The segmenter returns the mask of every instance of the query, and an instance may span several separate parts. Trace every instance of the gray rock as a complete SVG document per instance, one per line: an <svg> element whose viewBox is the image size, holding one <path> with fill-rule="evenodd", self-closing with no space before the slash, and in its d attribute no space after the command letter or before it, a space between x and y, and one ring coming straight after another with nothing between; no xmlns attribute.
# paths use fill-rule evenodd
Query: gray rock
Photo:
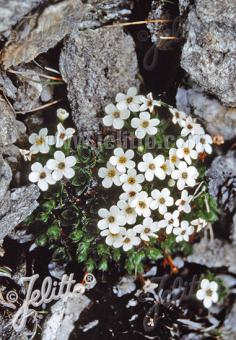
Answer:
<svg viewBox="0 0 236 340"><path fill-rule="evenodd" d="M185 26L184 33L186 40L182 52L181 65L189 74L193 80L205 90L217 96L222 102L228 106L236 106L236 84L235 80L236 66L236 32L234 28L236 21L236 5L235 1L227 0L217 1L219 0L196 0L195 5L191 7Z"/></svg>
<svg viewBox="0 0 236 340"><path fill-rule="evenodd" d="M234 151L230 151L225 155L216 157L207 171L206 176L209 182L208 186L210 194L217 199L222 208L226 211L233 212L236 207L236 155Z"/></svg>
<svg viewBox="0 0 236 340"><path fill-rule="evenodd" d="M28 67L22 66L17 68L17 72L21 72L21 75L17 75L19 79L20 84L17 89L16 98L14 102L14 109L17 111L28 111L36 108L42 105L41 97L44 92L43 91L49 87L45 84L45 80L39 77L38 73L42 72L38 67L34 67L30 68ZM49 95L48 101L52 99Z"/></svg>
<svg viewBox="0 0 236 340"><path fill-rule="evenodd" d="M15 143L19 137L19 132L17 126L16 120L14 114L9 106L4 99L0 96L0 127L1 131L0 136L0 146L7 146L7 145Z"/></svg>
<svg viewBox="0 0 236 340"><path fill-rule="evenodd" d="M234 303L234 304L231 311L230 312L226 317L226 318L221 329L220 328L221 338L224 340L235 340L236 338L236 322L235 324L236 316L236 303Z"/></svg>
<svg viewBox="0 0 236 340"><path fill-rule="evenodd" d="M17 88L14 85L11 80L6 74L5 72L0 72L0 86L4 92L4 94L8 97L12 99L15 99L16 97Z"/></svg>
<svg viewBox="0 0 236 340"><path fill-rule="evenodd" d="M176 104L178 109L184 111L189 114L192 113L200 118L203 122L206 127L207 131L212 135L219 135L223 136L225 141L232 139L236 136L236 108L227 107L221 104L217 99L211 98L206 94L198 87L193 84L191 88L186 89L182 87L178 88L176 99Z"/></svg>
<svg viewBox="0 0 236 340"><path fill-rule="evenodd" d="M10 183L12 179L12 172L10 167L6 161L1 158L0 159L0 203L4 199L9 187Z"/></svg>
<svg viewBox="0 0 236 340"><path fill-rule="evenodd" d="M2 242L5 237L20 223L26 219L27 217L31 215L33 211L37 208L38 204L37 200L40 194L38 187L35 185L30 185L30 186L14 189L11 193L11 204L10 209L5 216L0 219L0 242Z"/></svg>
<svg viewBox="0 0 236 340"><path fill-rule="evenodd" d="M8 36L10 32L9 32L11 28L12 27L28 13L33 9L37 7L39 4L43 2L43 0L23 0L25 1L17 0L10 0L6 1L4 0L0 0L0 38L3 32L5 36Z"/></svg>
<svg viewBox="0 0 236 340"><path fill-rule="evenodd" d="M31 19L29 18L28 28L18 33L17 39L6 45L1 54L0 60L2 63L4 68L7 69L12 66L18 65L22 63L27 63L35 59L38 55L46 52L51 48L52 48L67 35L71 33L73 29L77 30L87 28L93 28L101 26L108 21L127 18L130 13L130 7L133 3L128 0L105 0L101 1L95 0L84 1L78 0L66 0L51 5L45 8L42 12L38 12L33 24L31 23Z"/></svg>
<svg viewBox="0 0 236 340"><path fill-rule="evenodd" d="M193 253L186 259L190 263L196 263L205 266L209 268L219 268L224 267L228 268L228 271L236 275L236 265L235 261L236 253L236 247L228 242L218 239L214 239L212 242L205 238L203 238L200 242L193 245Z"/></svg>
<svg viewBox="0 0 236 340"><path fill-rule="evenodd" d="M87 297L78 293L70 293L65 295L57 302L51 307L51 312L49 316L44 323L42 335L42 340L50 340L65 339L65 340L69 339L70 334L74 327L74 323L79 319L80 315L83 311L85 309L89 306L91 300Z"/></svg>
<svg viewBox="0 0 236 340"><path fill-rule="evenodd" d="M60 69L63 79L66 81L68 90L68 97L71 105L73 118L78 130L86 136L92 135L96 131L98 131L100 119L96 115L103 116L104 108L108 103L114 102L115 95L119 92L127 91L130 86L134 86L138 84L136 77L138 70L137 59L133 40L130 36L125 34L121 28L116 28L110 29L104 28L100 28L95 30L87 30L79 33L74 31L66 42L60 58Z"/></svg>
<svg viewBox="0 0 236 340"><path fill-rule="evenodd" d="M176 43L176 41L172 40L164 40L160 39L161 36L165 36L167 37L175 35L175 36L178 35L177 26L174 22L172 23L148 23L147 26L151 34L151 39L153 43L155 43L156 47L160 50L169 50L175 47ZM164 2L160 0L158 1L152 1L151 8L151 10L149 14L148 19L152 19L159 20L159 19L174 20L176 16L174 13L171 13L170 8L167 3Z"/></svg>
<svg viewBox="0 0 236 340"><path fill-rule="evenodd" d="M230 238L233 244L236 245L236 214L234 214L233 219L233 220L231 228L231 233Z"/></svg>

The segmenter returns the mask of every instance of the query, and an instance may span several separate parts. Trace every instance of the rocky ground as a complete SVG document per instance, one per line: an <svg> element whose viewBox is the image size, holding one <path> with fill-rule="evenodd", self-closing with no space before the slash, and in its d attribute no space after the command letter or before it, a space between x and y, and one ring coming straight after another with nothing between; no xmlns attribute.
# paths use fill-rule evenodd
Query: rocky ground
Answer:
<svg viewBox="0 0 236 340"><path fill-rule="evenodd" d="M129 86L139 86L145 92L152 91L154 95L184 111L199 117L208 132L213 136L216 143L215 153L207 172L210 193L218 200L220 219L213 228L214 237L209 241L204 238L194 246L192 255L177 261L180 275L187 278L195 271L211 269L224 280L231 290L228 300L216 310L212 318L200 310L198 318L194 317L196 307L189 301L181 308L175 307L162 310L160 325L151 332L144 332L142 321L150 303L138 301L140 281L114 274L99 276L95 287L80 298L75 294L52 305L46 318L38 321L42 328L38 333L41 339L59 339L62 335L66 339L150 339L216 339L206 330L210 327L220 329L222 339L236 339L235 319L236 315L235 293L236 279L236 115L236 4L229 0L181 0L177 1L145 0L66 0L62 1L34 0L0 0L0 231L0 268L11 268L8 270L0 270L0 281L3 292L15 286L19 278L38 272L42 275L50 274L58 279L65 270L46 260L42 263L40 256L47 258L47 251L36 251L32 257L29 251L33 237L20 225L38 207L39 189L34 185L29 185L27 178L28 172L20 151L26 145L28 136L39 127L52 124L51 113L64 106L72 115L73 122L80 136L87 139L99 131L99 114L104 106L120 91L125 92ZM32 328L18 335L7 326L15 306L6 306L0 302L1 317L0 334L2 339L27 339L32 335ZM120 25L130 22L148 20L169 19L169 23L147 23L135 25ZM156 264L150 263L151 272L147 277L154 278ZM77 278L81 280L81 273L77 273ZM86 312L80 315L85 308Z"/></svg>

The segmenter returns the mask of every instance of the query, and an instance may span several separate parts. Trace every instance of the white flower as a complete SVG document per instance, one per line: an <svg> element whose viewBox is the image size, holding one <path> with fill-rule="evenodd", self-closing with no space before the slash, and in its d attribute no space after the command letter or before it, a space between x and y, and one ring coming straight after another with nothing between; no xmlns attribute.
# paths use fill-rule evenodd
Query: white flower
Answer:
<svg viewBox="0 0 236 340"><path fill-rule="evenodd" d="M112 246L115 248L120 248L123 244L123 235L127 234L126 233L126 229L124 227L120 227L119 230L119 232L115 233L113 233L109 230L111 229L105 229L100 232L101 236L106 237L106 239L105 241L107 245Z"/></svg>
<svg viewBox="0 0 236 340"><path fill-rule="evenodd" d="M185 141L182 139L178 139L176 143L178 149L177 152L177 156L181 159L185 158L184 159L189 165L192 163L192 159L197 159L198 155L197 151L195 149L194 151L195 143L193 139L189 139L186 141Z"/></svg>
<svg viewBox="0 0 236 340"><path fill-rule="evenodd" d="M154 135L157 133L157 129L156 126L160 124L160 120L156 118L151 120L150 115L148 112L142 112L139 114L139 118L136 117L131 120L131 126L136 129L135 132L135 134L138 139L143 139L147 133L149 135Z"/></svg>
<svg viewBox="0 0 236 340"><path fill-rule="evenodd" d="M117 206L113 205L110 209L111 210L108 210L104 208L99 209L98 214L98 215L103 219L98 222L98 227L100 230L109 229L112 233L116 233L115 234L120 232L120 227L125 225L126 221L124 214L122 214L120 210Z"/></svg>
<svg viewBox="0 0 236 340"><path fill-rule="evenodd" d="M178 166L178 169L174 170L171 175L171 177L175 180L177 180L177 186L179 190L183 190L184 189L186 185L190 187L192 187L196 185L196 180L198 176L198 172L196 168L194 166L190 166L188 167L187 163L183 161L181 161Z"/></svg>
<svg viewBox="0 0 236 340"><path fill-rule="evenodd" d="M33 155L31 151L30 150L20 149L19 147L19 151L20 153L23 157L25 161L31 161L32 155Z"/></svg>
<svg viewBox="0 0 236 340"><path fill-rule="evenodd" d="M69 128L65 129L63 125L60 122L57 126L57 132L55 137L56 139L56 146L57 148L61 148L64 144L65 141L72 138L75 131L73 128Z"/></svg>
<svg viewBox="0 0 236 340"><path fill-rule="evenodd" d="M172 121L174 124L178 124L177 123L181 125L183 119L184 120L186 117L186 113L185 113L182 111L180 111L174 108L170 108L169 110L172 114L173 116Z"/></svg>
<svg viewBox="0 0 236 340"><path fill-rule="evenodd" d="M142 191L143 192L138 193L135 199L132 200L131 205L131 206L135 208L136 211L139 216L149 217L151 215L150 204L152 200L150 196L149 198L148 195L146 192Z"/></svg>
<svg viewBox="0 0 236 340"><path fill-rule="evenodd" d="M114 166L116 166L116 167L119 172L124 173L126 172L126 167L127 169L134 168L135 166L135 162L131 160L134 156L134 151L130 149L125 152L122 148L116 148L114 151L114 157L113 155L110 159L110 163Z"/></svg>
<svg viewBox="0 0 236 340"><path fill-rule="evenodd" d="M66 120L69 116L69 114L65 109L59 108L57 111L57 115L58 119L62 121Z"/></svg>
<svg viewBox="0 0 236 340"><path fill-rule="evenodd" d="M130 191L137 186L140 187L140 183L143 183L144 181L144 177L142 174L138 174L137 176L137 171L134 169L129 169L127 172L127 174L122 174L120 178L120 181L125 184L123 184L122 187L124 191Z"/></svg>
<svg viewBox="0 0 236 340"><path fill-rule="evenodd" d="M102 183L103 187L108 188L112 187L113 182L116 186L120 186L121 185L120 178L120 172L112 165L108 162L107 161L106 167L101 167L98 172L98 176L103 179Z"/></svg>
<svg viewBox="0 0 236 340"><path fill-rule="evenodd" d="M194 139L196 146L196 151L199 153L206 152L207 154L211 154L212 152L212 148L211 143L212 145L213 141L210 135L206 134L204 135L197 135L192 138Z"/></svg>
<svg viewBox="0 0 236 340"><path fill-rule="evenodd" d="M29 175L29 180L33 183L37 183L38 187L43 191L47 191L50 183L52 185L56 183L56 182L52 177L50 170L45 166L43 167L41 163L37 162L33 164L32 164L31 168L32 172Z"/></svg>
<svg viewBox="0 0 236 340"><path fill-rule="evenodd" d="M209 308L213 305L212 304L217 302L218 300L218 284L214 281L209 281L208 279L204 279L201 281L200 288L196 294L197 299L204 302L203 303L204 307L208 309Z"/></svg>
<svg viewBox="0 0 236 340"><path fill-rule="evenodd" d="M29 142L33 145L30 148L31 153L34 154L40 153L44 154L47 154L49 151L49 146L55 144L55 140L54 136L48 136L48 129L46 128L44 128L40 130L38 134L34 133L31 134L29 138Z"/></svg>
<svg viewBox="0 0 236 340"><path fill-rule="evenodd" d="M160 228L166 228L166 233L170 235L173 229L174 228L179 226L179 211L176 210L172 213L170 213L168 212L164 214L164 219L160 221L159 222L158 224Z"/></svg>
<svg viewBox="0 0 236 340"><path fill-rule="evenodd" d="M128 229L130 230L127 230L125 235L123 237L123 249L124 251L128 251L134 247L132 246L137 246L139 245L141 241L139 237L137 237L135 231L132 229Z"/></svg>
<svg viewBox="0 0 236 340"><path fill-rule="evenodd" d="M203 219L201 218L197 218L199 219L196 219L192 221L191 220L191 225L192 225L197 228L196 231L197 232L199 232L206 227L208 223Z"/></svg>
<svg viewBox="0 0 236 340"><path fill-rule="evenodd" d="M154 237L157 238L157 236L155 233L160 230L159 225L158 227L158 222L153 222L153 219L149 217L148 217L144 219L142 224L140 224L134 227L133 229L136 233L140 234L140 238L145 241L149 242L150 241L150 237Z"/></svg>
<svg viewBox="0 0 236 340"><path fill-rule="evenodd" d="M189 195L188 194L187 190L183 190L181 194L181 198L177 200L175 204L178 206L178 210L179 212L183 211L185 213L190 213L191 211L190 201L191 201L193 196Z"/></svg>
<svg viewBox="0 0 236 340"><path fill-rule="evenodd" d="M119 207L126 219L126 223L130 225L132 225L136 223L137 215L135 208L131 207L131 206L128 202L124 200L120 200L119 202L118 200L117 206Z"/></svg>
<svg viewBox="0 0 236 340"><path fill-rule="evenodd" d="M173 199L170 195L170 190L166 188L165 188L160 191L157 189L153 190L151 193L153 200L150 205L150 207L153 211L154 210L158 209L160 214L164 215L167 211L167 207L169 207L173 205L174 204L174 200Z"/></svg>
<svg viewBox="0 0 236 340"><path fill-rule="evenodd" d="M156 106L160 107L161 106L161 102L156 100L153 100L153 96L152 93L149 93L146 97L144 96L140 96L140 100L142 104L140 107L140 111L144 111L148 110L152 113L154 111L154 107Z"/></svg>
<svg viewBox="0 0 236 340"><path fill-rule="evenodd" d="M75 175L75 171L71 168L76 164L76 157L72 156L65 157L65 154L61 151L56 151L54 154L54 159L52 159L48 160L46 165L49 169L53 171L52 174L53 179L57 181L62 180L63 176L68 179L72 179Z"/></svg>
<svg viewBox="0 0 236 340"><path fill-rule="evenodd" d="M112 104L109 104L105 107L105 111L107 115L103 118L103 124L106 126L112 126L116 129L122 129L124 125L124 120L128 119L130 115L130 111L127 109L119 110L116 106Z"/></svg>
<svg viewBox="0 0 236 340"><path fill-rule="evenodd" d="M119 196L119 199L122 200L127 201L130 205L132 201L136 198L138 194L142 189L141 185L139 185L133 188L129 191L127 191L123 193Z"/></svg>
<svg viewBox="0 0 236 340"><path fill-rule="evenodd" d="M180 161L179 157L177 155L177 149L175 148L171 148L169 151L169 159L170 163L174 166L172 167L178 167L178 165Z"/></svg>
<svg viewBox="0 0 236 340"><path fill-rule="evenodd" d="M175 228L174 227L173 233L177 236L176 238L176 242L186 241L187 243L189 240L189 236L193 234L194 230L193 226L190 226L188 221L182 221L180 226Z"/></svg>
<svg viewBox="0 0 236 340"><path fill-rule="evenodd" d="M167 169L164 156L163 155L159 155L153 159L153 155L151 153L147 153L143 155L143 162L138 163L138 168L140 172L145 172L145 177L147 181L153 181L154 177L155 176L161 180L164 180L166 176L166 171Z"/></svg>
<svg viewBox="0 0 236 340"><path fill-rule="evenodd" d="M138 96L137 94L138 92L136 88L134 87L132 87L128 89L127 95L122 93L118 93L116 97L117 106L119 110L124 110L128 109L133 112L138 112L140 109L140 103L141 103L139 94Z"/></svg>
<svg viewBox="0 0 236 340"><path fill-rule="evenodd" d="M185 137L189 135L190 133L192 136L197 135L204 134L204 130L201 126L200 124L197 124L195 119L192 119L192 117L188 116L186 119L181 121L181 125L183 128L181 132L181 135Z"/></svg>

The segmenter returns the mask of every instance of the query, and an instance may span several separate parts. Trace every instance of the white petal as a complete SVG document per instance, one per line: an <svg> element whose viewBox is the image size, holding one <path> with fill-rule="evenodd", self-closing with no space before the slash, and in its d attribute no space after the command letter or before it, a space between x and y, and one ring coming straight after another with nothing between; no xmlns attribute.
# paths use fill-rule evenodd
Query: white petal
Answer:
<svg viewBox="0 0 236 340"><path fill-rule="evenodd" d="M66 156L65 163L67 167L73 167L76 163L76 158L73 156L68 156L67 158Z"/></svg>
<svg viewBox="0 0 236 340"><path fill-rule="evenodd" d="M54 153L54 157L57 161L61 162L65 161L65 154L61 151L57 151Z"/></svg>
<svg viewBox="0 0 236 340"><path fill-rule="evenodd" d="M31 169L33 172L40 172L43 168L42 164L38 162L36 162L32 164Z"/></svg>
<svg viewBox="0 0 236 340"><path fill-rule="evenodd" d="M64 176L68 179L70 179L74 177L75 176L75 172L74 169L70 168L65 168L64 172Z"/></svg>
<svg viewBox="0 0 236 340"><path fill-rule="evenodd" d="M48 183L44 180L39 180L38 184L39 188L43 191L47 191L48 189Z"/></svg>

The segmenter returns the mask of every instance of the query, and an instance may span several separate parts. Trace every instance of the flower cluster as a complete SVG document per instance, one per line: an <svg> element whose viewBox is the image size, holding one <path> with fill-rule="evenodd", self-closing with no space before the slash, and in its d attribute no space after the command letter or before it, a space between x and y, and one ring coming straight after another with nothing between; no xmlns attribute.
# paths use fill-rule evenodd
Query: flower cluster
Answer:
<svg viewBox="0 0 236 340"><path fill-rule="evenodd" d="M70 140L75 132L75 130L71 128L65 128L62 123L68 117L68 113L64 109L59 109L57 113L58 118L62 121L57 125L57 131L55 135L48 135L48 128L42 128L37 135L37 133L32 133L29 137L29 143L33 145L29 149L30 158L37 154L49 154L49 152L53 150L54 154L52 159L47 160L46 164L42 165L39 161L32 164L31 168L31 172L29 175L29 180L33 183L37 183L38 187L43 191L47 191L50 185L54 185L58 181L59 181L64 177L70 179L75 176L75 172L73 167L76 163L76 159L74 156L70 156L66 157L65 153L62 151L57 149L63 148L66 142ZM27 150L23 150L25 155Z"/></svg>
<svg viewBox="0 0 236 340"><path fill-rule="evenodd" d="M98 227L101 231L101 236L106 237L105 242L110 246L127 251L141 244L145 244L153 240L158 240L159 233L164 231L168 235L174 235L176 242L188 241L193 234L200 231L207 225L206 221L200 218L189 220L188 215L192 210L192 203L198 191L198 184L199 172L197 166L198 159L201 154L210 154L212 150L212 138L206 134L203 128L195 119L173 108L169 108L172 122L180 127L180 136L170 148L163 148L161 154L157 148L148 151L144 145L142 155L134 149L125 150L121 147L116 147L105 166L99 169L98 175L102 180L103 187L108 189L114 186L123 188L117 201L110 209L102 208L98 211L99 218ZM118 129L126 127L129 132L133 132L135 137L140 141L146 136L151 136L155 137L161 134L161 119L158 111L162 104L160 101L153 100L152 94L141 96L137 94L137 89L132 87L127 94L119 93L116 97L116 103L107 105L105 109L106 114L103 120L104 125Z"/></svg>

